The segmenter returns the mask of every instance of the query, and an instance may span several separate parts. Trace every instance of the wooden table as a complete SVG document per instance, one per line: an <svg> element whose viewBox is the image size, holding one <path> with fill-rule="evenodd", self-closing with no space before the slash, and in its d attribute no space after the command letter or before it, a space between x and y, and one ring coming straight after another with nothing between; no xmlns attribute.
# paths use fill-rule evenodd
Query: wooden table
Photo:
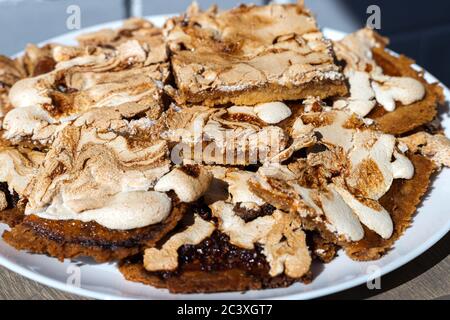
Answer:
<svg viewBox="0 0 450 320"><path fill-rule="evenodd" d="M370 290L364 285L325 297L325 299L445 299L450 300L450 232L439 242L429 250L418 258L399 269L381 278L381 290ZM54 289L45 286L25 278L0 267L0 299L69 299L83 299L83 298Z"/></svg>

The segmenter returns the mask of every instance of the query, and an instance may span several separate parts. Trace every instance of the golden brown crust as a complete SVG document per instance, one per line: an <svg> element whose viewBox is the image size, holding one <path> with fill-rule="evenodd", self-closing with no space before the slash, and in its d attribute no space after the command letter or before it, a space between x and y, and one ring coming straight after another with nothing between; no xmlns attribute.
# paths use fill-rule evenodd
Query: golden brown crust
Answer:
<svg viewBox="0 0 450 320"><path fill-rule="evenodd" d="M375 260L381 258L387 251L391 249L396 240L403 234L406 229L410 226L412 217L426 192L427 192L431 176L435 170L435 166L431 160L419 155L411 155L410 157L415 167L415 174L412 180L395 180L389 191L380 199L380 203L391 215L394 225L394 232L391 238L385 240L369 229L365 228L365 237L360 241L354 243L350 243L345 246L346 253L353 259L360 261Z"/></svg>
<svg viewBox="0 0 450 320"><path fill-rule="evenodd" d="M393 112L387 112L378 104L368 116L368 117L376 120L378 127L383 132L396 135L404 134L432 121L437 116L437 107L444 102L443 88L438 83L430 84L423 78L423 74L415 70L410 66L415 62L404 56L395 57L388 52L383 48L374 48L373 51L376 62L383 70L386 75L392 76L411 77L420 81L425 86L426 94L423 100L414 103L406 106L397 103L397 109Z"/></svg>
<svg viewBox="0 0 450 320"><path fill-rule="evenodd" d="M9 227L13 227L18 224L22 221L24 216L23 212L23 208L22 210L17 208L11 208L13 209L8 209L1 211L0 212L0 223L4 223L8 225Z"/></svg>
<svg viewBox="0 0 450 320"><path fill-rule="evenodd" d="M3 235L3 239L9 244L19 250L25 250L34 253L46 254L59 259L87 256L91 257L98 262L105 262L124 258L139 253L143 247L151 247L166 234L175 227L186 209L186 205L182 204L175 208L167 219L159 224L137 229L125 231L111 230L101 226L94 222L84 223L80 221L70 220L66 221L42 219L32 215L25 217L21 223L17 225L10 231L6 231Z"/></svg>
<svg viewBox="0 0 450 320"><path fill-rule="evenodd" d="M424 99L406 106L397 103L397 109L393 112L388 112L378 105L374 109L368 116L377 121L377 125L381 131L391 134L398 135L411 131L433 120L437 114L437 107L444 102L444 98L443 89L440 85L435 83L431 84L424 79L422 73L418 72L411 67L414 61L404 56L395 57L388 52L383 48L374 48L373 51L376 62L383 70L386 75L398 77L410 77L419 80L425 86L426 94Z"/></svg>
<svg viewBox="0 0 450 320"><path fill-rule="evenodd" d="M172 293L209 293L233 291L241 291L288 287L299 280L288 278L284 276L273 278L266 282L256 277L251 276L244 271L239 269L233 269L222 271L204 272L206 271L187 271L176 277L164 279L145 270L141 262L135 262L125 261L120 264L119 269L123 275L127 280L153 286L157 288L166 288ZM304 281L309 282L311 278L305 278Z"/></svg>
<svg viewBox="0 0 450 320"><path fill-rule="evenodd" d="M292 100L297 100L304 97L312 96L324 99L329 97L342 96L347 93L347 89L340 81L327 81L319 84L315 82L306 84L300 87L284 86L269 84L244 90L226 91L218 89L213 91L213 89L194 95L189 92L178 93L174 97L177 102L181 104L189 103L196 104L200 103L206 106L225 105L231 103L237 105L255 105L259 103L263 103L275 101Z"/></svg>

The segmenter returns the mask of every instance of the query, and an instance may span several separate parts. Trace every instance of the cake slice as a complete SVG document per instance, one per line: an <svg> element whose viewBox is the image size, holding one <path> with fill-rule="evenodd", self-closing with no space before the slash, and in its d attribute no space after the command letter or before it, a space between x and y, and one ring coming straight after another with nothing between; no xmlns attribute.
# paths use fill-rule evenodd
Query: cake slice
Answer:
<svg viewBox="0 0 450 320"><path fill-rule="evenodd" d="M230 194L225 200L213 200L209 207L203 202L192 208L180 226L157 247L148 247L143 255L121 262L120 269L126 279L168 289L174 293L188 293L238 291L285 287L297 282L309 282L311 278L311 258L306 241L306 236L301 227L301 218L297 215L275 209L249 190L247 180L255 173L233 169L226 169L219 167L210 167L216 178L225 182L223 191ZM212 194L206 194L204 198L213 199Z"/></svg>
<svg viewBox="0 0 450 320"><path fill-rule="evenodd" d="M165 25L166 38L171 54L172 69L177 89L174 95L180 104L201 104L209 106L228 104L253 105L264 102L294 100L301 99L310 96L326 97L344 95L347 91L343 76L335 63L333 50L329 41L325 40L310 12L299 1L298 5L288 5L248 6L244 5L228 11L218 11L215 7L203 12L194 3L185 15L169 20Z"/></svg>
<svg viewBox="0 0 450 320"><path fill-rule="evenodd" d="M43 253L60 259L87 256L101 262L124 258L138 253L143 246L153 246L167 233L176 226L178 221L182 218L190 203L196 201L206 191L212 176L201 168L194 166L173 167L169 161L167 143L159 138L158 124L146 127L147 135L143 134L105 132L84 124L79 126L71 125L63 129L54 142L42 162L29 181L23 181L25 203L22 220L2 235L6 242L16 248L34 253ZM9 177L14 173L12 166L1 168L4 176ZM14 188L13 179L5 179L10 188ZM24 171L24 166L17 168L18 173Z"/></svg>
<svg viewBox="0 0 450 320"><path fill-rule="evenodd" d="M443 104L444 99L442 87L438 84L430 84L424 78L423 73L413 68L414 61L404 56L393 55L387 48L388 40L382 37L374 31L369 29L363 29L345 37L343 40L335 42L334 46L338 59L345 65L344 72L349 81L350 87L349 97L342 99L338 97L333 106L340 109L344 108L361 116L375 120L378 127L382 132L398 135L409 132L430 122L436 117L439 106Z"/></svg>

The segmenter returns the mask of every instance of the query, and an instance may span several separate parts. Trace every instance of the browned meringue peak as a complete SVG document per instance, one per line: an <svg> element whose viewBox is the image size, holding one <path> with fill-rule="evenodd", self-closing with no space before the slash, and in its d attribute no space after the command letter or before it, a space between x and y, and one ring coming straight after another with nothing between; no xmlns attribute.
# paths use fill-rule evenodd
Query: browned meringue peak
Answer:
<svg viewBox="0 0 450 320"><path fill-rule="evenodd" d="M366 116L378 103L387 111L395 111L397 101L405 105L409 105L422 100L426 93L425 86L419 81L413 78L407 77L394 77L385 75L382 69L373 58L372 50L375 48L383 48L387 45L387 40L378 35L375 31L368 29L363 29L345 37L343 40L335 42L334 46L338 59L345 61L346 65L344 73L348 79L350 84L350 97L345 99L338 99L335 103L335 107L340 109L345 108L361 116Z"/></svg>
<svg viewBox="0 0 450 320"><path fill-rule="evenodd" d="M305 113L297 119L296 125L300 128L310 124L314 126L314 132L320 134L320 142L324 144L341 148L345 153L348 160L348 168L345 177L346 184L353 189L354 192L362 196L370 199L377 200L389 190L393 180L397 178L410 179L414 173L414 169L412 163L396 148L397 142L396 137L376 131L367 126L358 118L343 111L334 110L330 111ZM391 160L395 157L395 161Z"/></svg>
<svg viewBox="0 0 450 320"><path fill-rule="evenodd" d="M184 230L170 237L163 245L161 249L155 248L149 248L145 250L143 264L145 269L149 271L168 271L177 269L178 265L178 249L184 245L194 245L198 244L210 236L214 232L215 228L214 224L203 219L199 216L195 214L194 223Z"/></svg>
<svg viewBox="0 0 450 320"><path fill-rule="evenodd" d="M445 166L450 168L450 140L445 136L441 134L432 135L428 133L424 132L419 132L412 135L401 138L399 138L400 143L405 145L410 152L415 153L419 153L426 157L430 159L439 167Z"/></svg>
<svg viewBox="0 0 450 320"><path fill-rule="evenodd" d="M323 83L343 80L342 74L334 63L331 45L323 36L310 12L301 5L294 5L242 6L226 11L219 11L215 8L202 12L195 3L188 10L186 15L171 19L166 23L165 30L169 48L173 53L172 62L177 86L184 98L193 103L200 103L199 99L212 91L222 92L221 102L250 103L236 100L256 100L251 97L232 97L233 92L246 90L251 92L259 87L269 88L270 86L291 88L305 85L313 81Z"/></svg>
<svg viewBox="0 0 450 320"><path fill-rule="evenodd" d="M168 148L165 141L156 139L135 141L113 133L101 133L92 128L68 126L57 137L47 155L38 173L27 188L28 201L25 214L34 214L42 218L58 220L76 219L87 222L94 221L110 229L126 230L142 227L161 222L170 214L172 207L172 200L167 194L151 190L157 181L170 170L170 162L168 158Z"/></svg>
<svg viewBox="0 0 450 320"><path fill-rule="evenodd" d="M99 31L78 36L77 39L81 46L88 47L116 47L130 40L137 40L148 52L146 64L160 63L168 61L168 53L161 29L154 26L150 21L139 18L132 18L127 20L126 20L121 28L115 30L111 29L104 29Z"/></svg>
<svg viewBox="0 0 450 320"><path fill-rule="evenodd" d="M411 179L414 173L414 168L411 162L402 152L395 137L373 130L355 116L342 111L324 109L320 112L305 112L298 117L292 131L308 132L312 130L318 138L318 143L327 146L323 151L319 149L308 151L306 159L298 159L287 166L266 163L250 181L250 190L269 203L282 210L295 210L305 217L312 217L316 223L326 226L329 230L346 240L359 241L364 235L361 223L385 238L389 238L393 230L392 221L388 212L377 202L390 188L394 179Z"/></svg>
<svg viewBox="0 0 450 320"><path fill-rule="evenodd" d="M0 87L4 88L5 87L11 87L19 80L25 77L26 75L25 71L18 60L14 60L9 58L5 56L0 55L0 83L1 83Z"/></svg>
<svg viewBox="0 0 450 320"><path fill-rule="evenodd" d="M8 96L10 88L19 80L25 77L26 73L21 64L18 60L13 60L5 56L0 55L0 128L1 126L3 117L12 107L9 101Z"/></svg>
<svg viewBox="0 0 450 320"><path fill-rule="evenodd" d="M154 190L162 192L174 191L178 197L183 202L193 202L197 200L206 193L212 181L213 175L205 168L193 165L186 165L184 166L175 168L164 176L160 178L154 187Z"/></svg>
<svg viewBox="0 0 450 320"><path fill-rule="evenodd" d="M266 259L270 266L269 274L274 277L283 273L293 278L299 278L309 271L311 260L305 239L305 235L301 227L301 221L297 215L290 214L277 210L271 215L257 218L247 223L234 212L235 205L224 201L220 201L210 205L213 214L219 221L218 229L230 237L230 243L245 249L253 249L256 244L261 245Z"/></svg>
<svg viewBox="0 0 450 320"><path fill-rule="evenodd" d="M164 64L145 65L146 53L137 41L134 40L121 44L114 53L89 55L82 56L58 63L54 71L34 78L30 78L19 81L12 88L9 94L12 105L16 108L7 114L4 121L5 137L15 143L25 140L36 141L44 145L51 143L55 133L60 131L67 122L74 119L85 111L96 108L115 107L131 102L155 108L152 112L157 118L162 109L162 86L168 75L168 66Z"/></svg>
<svg viewBox="0 0 450 320"><path fill-rule="evenodd" d="M228 191L230 195L228 201L234 204L239 204L250 210L256 209L266 203L264 201L249 189L248 181L256 174L253 172L244 171L233 169L228 169L223 179L228 185Z"/></svg>
<svg viewBox="0 0 450 320"><path fill-rule="evenodd" d="M167 130L161 136L171 142L179 142L171 153L177 156L181 153L182 158L213 164L240 165L263 162L275 156L285 149L287 142L287 136L280 127L268 124L259 118L252 107L211 108L200 106L180 109L172 105L166 115Z"/></svg>
<svg viewBox="0 0 450 320"><path fill-rule="evenodd" d="M88 111L82 114L75 120L71 124L78 127L85 126L94 128L101 132L113 132L121 135L138 139L143 139L158 138L164 126L160 118L162 106L153 102L150 98L147 105L139 103L126 103L116 107L100 108L96 108Z"/></svg>
<svg viewBox="0 0 450 320"><path fill-rule="evenodd" d="M25 190L33 177L37 174L39 167L44 160L45 154L43 153L22 147L15 148L6 146L0 146L0 182L5 182L7 183L11 193L16 192L21 197L25 195Z"/></svg>
<svg viewBox="0 0 450 320"><path fill-rule="evenodd" d="M302 176L297 176L285 166L279 167L262 167L254 179L249 181L251 190L260 195L264 200L278 208L298 213L303 218L310 219L315 224L323 227L335 234L341 241L360 241L364 236L363 224L380 235L384 238L389 238L393 230L392 220L387 212L377 202L372 200L369 205L367 199L358 198L346 190L345 184L339 185L339 180L319 189L301 185ZM345 197L340 194L346 192Z"/></svg>

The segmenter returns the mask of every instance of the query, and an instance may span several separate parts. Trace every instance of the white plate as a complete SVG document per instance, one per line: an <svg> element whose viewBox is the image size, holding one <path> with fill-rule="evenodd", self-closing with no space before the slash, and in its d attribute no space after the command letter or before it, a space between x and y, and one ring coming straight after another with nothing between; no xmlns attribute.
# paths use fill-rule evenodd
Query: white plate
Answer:
<svg viewBox="0 0 450 320"><path fill-rule="evenodd" d="M102 299L263 299L310 299L330 294L362 284L368 281L369 277L380 276L392 271L417 257L428 249L449 232L450 228L449 192L450 188L450 169L444 169L433 182L432 190L428 194L422 205L419 209L412 225L401 239L395 243L395 247L383 258L374 262L356 262L349 259L342 251L337 258L327 265L318 265L314 267L316 277L310 285L296 284L288 288L233 293L182 295L174 295L165 290L158 289L125 280L117 269L115 264L85 264L67 260L60 264L56 259L41 255L34 255L15 250L0 240L0 264L13 271L33 280L52 287L83 296ZM93 27L61 36L48 41L70 45L76 43L74 39L77 34L104 28L119 27L122 23L118 21ZM447 133L450 137L450 121L449 114L443 114L441 119ZM325 29L325 34L332 39L338 39L344 35L337 31ZM164 16L154 16L148 18L160 26L164 20ZM427 72L426 77L428 81L434 82L438 80ZM445 87L446 100L450 102L450 91ZM77 286L76 275L80 275L80 286ZM0 234L6 229L5 225L0 225Z"/></svg>

